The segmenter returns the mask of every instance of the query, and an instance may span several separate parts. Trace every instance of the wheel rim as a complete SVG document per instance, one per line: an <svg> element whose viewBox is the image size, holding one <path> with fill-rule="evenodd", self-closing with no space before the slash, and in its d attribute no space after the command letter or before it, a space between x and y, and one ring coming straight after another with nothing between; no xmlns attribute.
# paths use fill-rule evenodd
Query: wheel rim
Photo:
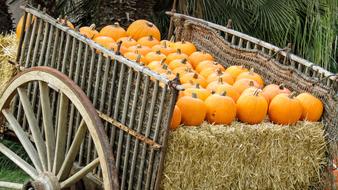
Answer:
<svg viewBox="0 0 338 190"><path fill-rule="evenodd" d="M32 163L28 163L17 155L0 141L0 152L10 159L26 173L30 176L33 189L63 189L69 187L100 166L104 189L118 189L118 182L114 160L100 119L97 115L96 111L92 104L83 91L71 80L68 77L56 70L48 67L35 67L23 71L13 78L0 98L0 117L3 117L8 124L9 128L13 131L26 152L31 162ZM81 145L86 138L86 133L89 134L94 143L96 151L98 157L96 158L73 174L70 173L73 167ZM82 118L79 126L75 128L74 136L71 140L70 146L66 148L67 136L67 122L70 105L74 106ZM26 88L30 83L38 83L39 95L41 110L42 114L41 121L37 118L29 98ZM10 104L16 95L23 109L23 112L27 122L29 130L24 130L21 126L18 120L14 117L13 112L10 108ZM52 114L50 96L51 91L55 91L59 94L58 109L58 113ZM19 184L4 182L0 182L0 187L10 187L18 189L28 189Z"/></svg>

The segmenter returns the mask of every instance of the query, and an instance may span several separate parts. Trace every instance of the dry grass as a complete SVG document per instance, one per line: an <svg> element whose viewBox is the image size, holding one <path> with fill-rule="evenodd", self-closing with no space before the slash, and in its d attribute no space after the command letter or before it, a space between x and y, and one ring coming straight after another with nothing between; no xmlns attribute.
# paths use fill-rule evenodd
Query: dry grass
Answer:
<svg viewBox="0 0 338 190"><path fill-rule="evenodd" d="M162 188L165 189L185 190L192 189L244 189L273 189L277 190L306 189L312 184L320 180L320 168L325 162L325 153L326 147L324 136L323 125L319 123L300 122L294 126L280 126L269 123L265 123L258 125L247 125L239 122L235 122L230 126L215 126L204 123L201 127L182 127L170 134L166 157Z"/></svg>
<svg viewBox="0 0 338 190"><path fill-rule="evenodd" d="M8 63L8 60L14 61L16 58L17 47L18 43L15 34L10 34L12 35L0 35L0 94L1 94L6 84L9 80L15 73L15 67L12 65Z"/></svg>

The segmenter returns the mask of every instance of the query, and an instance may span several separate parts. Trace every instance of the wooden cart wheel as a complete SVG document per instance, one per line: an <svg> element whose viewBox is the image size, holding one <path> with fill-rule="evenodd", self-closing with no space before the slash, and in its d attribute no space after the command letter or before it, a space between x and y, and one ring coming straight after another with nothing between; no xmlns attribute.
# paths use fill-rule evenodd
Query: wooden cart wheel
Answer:
<svg viewBox="0 0 338 190"><path fill-rule="evenodd" d="M15 189L57 190L71 188L77 182L90 173L100 165L102 173L102 185L105 190L112 189L118 189L118 179L114 161L104 129L95 109L90 101L82 90L71 80L66 76L53 68L45 67L35 67L23 71L13 78L3 93L0 99L0 117L3 117L11 131L13 131L29 157L30 161L26 161L9 148L0 142L0 152L6 156L32 178L28 183L22 184L0 181L0 187ZM87 164L81 167L74 172L73 167L82 143L86 138L86 134L89 134L93 140L98 157ZM67 111L70 104L73 104L82 118L80 124L74 132L74 136L67 152L65 144L67 133ZM40 122L42 126L39 128L39 123L28 95L26 88L29 83L38 83L39 95L42 116ZM28 130L24 130L19 123L10 107L11 102L16 95L22 106L28 126ZM59 113L52 113L50 99L50 91L57 91L59 99L57 103L59 107ZM54 116L56 123L54 127L53 123Z"/></svg>

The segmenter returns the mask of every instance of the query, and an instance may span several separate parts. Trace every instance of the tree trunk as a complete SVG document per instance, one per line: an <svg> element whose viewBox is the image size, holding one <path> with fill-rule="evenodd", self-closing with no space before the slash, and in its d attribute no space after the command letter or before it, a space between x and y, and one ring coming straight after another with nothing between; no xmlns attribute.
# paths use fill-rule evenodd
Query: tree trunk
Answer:
<svg viewBox="0 0 338 190"><path fill-rule="evenodd" d="M8 5L6 4L6 0L0 0L0 33L2 33L2 34L10 32L13 28L12 22L11 15L9 12Z"/></svg>

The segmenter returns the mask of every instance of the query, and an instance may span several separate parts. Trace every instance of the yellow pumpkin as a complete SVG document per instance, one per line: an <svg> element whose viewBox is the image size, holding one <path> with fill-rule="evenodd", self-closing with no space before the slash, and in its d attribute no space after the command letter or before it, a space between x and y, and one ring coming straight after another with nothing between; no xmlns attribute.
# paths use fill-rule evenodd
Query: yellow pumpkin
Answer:
<svg viewBox="0 0 338 190"><path fill-rule="evenodd" d="M216 62L215 61L205 60L206 61L201 61L197 66L196 68L195 66L196 71L201 74L201 72L202 72L207 69L212 68L220 69L221 71L225 71L225 68L223 66Z"/></svg>
<svg viewBox="0 0 338 190"><path fill-rule="evenodd" d="M162 67L165 63L165 59L160 60L162 61L154 61L150 62L147 66L149 69L154 70L157 68L158 68Z"/></svg>
<svg viewBox="0 0 338 190"><path fill-rule="evenodd" d="M131 47L132 46L136 46L137 44L137 42L133 39L130 37L122 37L118 39L117 42L120 42L121 41L123 46L127 48Z"/></svg>
<svg viewBox="0 0 338 190"><path fill-rule="evenodd" d="M187 73L185 74L180 77L180 81L183 85L183 83L188 83L189 81L193 81L193 83L198 84L200 84L204 89L207 85L207 82L206 81L202 76L197 74L198 73Z"/></svg>
<svg viewBox="0 0 338 190"><path fill-rule="evenodd" d="M169 54L166 58L166 63L168 64L172 61L178 59L188 59L188 55L187 55L183 53L182 53L180 49L177 49L175 53L173 53Z"/></svg>
<svg viewBox="0 0 338 190"><path fill-rule="evenodd" d="M166 42L161 42L161 44L155 45L152 47L152 51L157 52L155 51L160 51L162 53L167 56L172 53L175 53L176 51L176 49L169 47Z"/></svg>
<svg viewBox="0 0 338 190"><path fill-rule="evenodd" d="M225 72L223 72L219 69L217 69L216 72L210 74L207 79L207 83L212 83L210 82L216 81L220 78L222 78L223 81L227 83L232 85L234 82L234 81L231 75Z"/></svg>

